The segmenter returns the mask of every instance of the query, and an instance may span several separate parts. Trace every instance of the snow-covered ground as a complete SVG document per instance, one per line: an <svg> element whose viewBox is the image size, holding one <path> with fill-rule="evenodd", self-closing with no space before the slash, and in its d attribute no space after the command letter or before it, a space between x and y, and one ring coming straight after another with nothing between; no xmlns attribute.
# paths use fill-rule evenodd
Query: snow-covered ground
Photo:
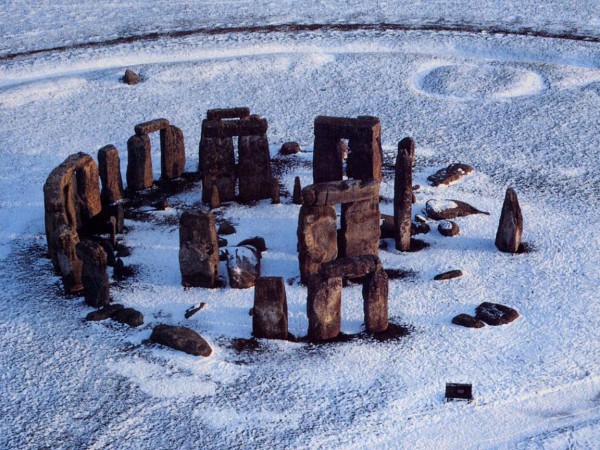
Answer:
<svg viewBox="0 0 600 450"><path fill-rule="evenodd" d="M0 448L36 448L594 448L600 439L600 345L598 340L600 272L600 170L600 46L595 43L490 34L358 31L335 32L205 35L47 53L0 63ZM387 163L393 162L397 141L410 134L417 142L416 182L422 185L413 211L419 213L428 199L457 198L491 213L458 219L461 235L443 239L435 228L422 239L432 245L421 253L401 254L393 250L380 252L384 267L415 271L414 277L390 281L390 315L393 321L411 328L411 335L396 341L361 340L322 346L263 340L255 352L237 352L232 341L250 337L253 290L184 290L179 286L177 212L200 201L199 189L173 198L171 210L153 213L152 223L128 221L131 230L124 238L134 251L125 261L140 268L137 278L112 292L115 300L143 311L146 323L137 330L111 322L84 323L88 308L81 299L65 299L45 253L42 186L49 171L76 150L92 153L110 142L121 151L122 169L126 167L126 142L137 122L164 116L184 130L189 171L197 167L201 120L208 108L246 106L269 119L269 138L274 156L283 142L296 139L308 153L287 157L292 167L281 179L290 191L296 174L309 185L313 118L320 114L343 116L375 115L381 118ZM65 2L10 2L2 5L3 49L21 51L136 32L178 28L179 13L166 14L164 22L158 7L135 13L146 2L80 3L89 23L62 13L76 10ZM237 235L227 237L230 243L258 234L267 241L263 274L298 277L296 246L297 207L287 198L282 205L228 206L220 214L236 223ZM289 13L291 2L197 2L209 25L285 22L386 21L372 13L385 2L343 10L337 2L322 1ZM525 220L524 238L535 251L514 257L496 251L493 241L506 186L517 188ZM214 353L207 360L144 344L153 326L161 322L191 326L211 343ZM522 2L524 21L530 25L598 27L597 3L585 2L574 16L556 2L534 14L535 2ZM472 312L484 300L515 306L522 316L511 325L473 330L450 325L453 315ZM503 18L513 2L468 13L433 1L422 5L415 17ZM458 161L474 165L476 172L448 188L427 188L426 176L443 166ZM358 333L363 325L360 286L344 288L342 331ZM296 283L287 287L291 333L306 334L306 289ZM445 382L473 382L474 403L444 403ZM146 81L132 88L118 81L127 66L138 70ZM455 268L466 272L462 279L432 282L433 275ZM189 320L182 318L186 308L202 301L209 305ZM394 181L386 176L381 195L391 199ZM408 17L414 4L404 11L397 4L392 19ZM153 139L156 178L159 170L158 138ZM392 204L382 203L382 212L391 213ZM107 19L125 9L119 20Z"/></svg>

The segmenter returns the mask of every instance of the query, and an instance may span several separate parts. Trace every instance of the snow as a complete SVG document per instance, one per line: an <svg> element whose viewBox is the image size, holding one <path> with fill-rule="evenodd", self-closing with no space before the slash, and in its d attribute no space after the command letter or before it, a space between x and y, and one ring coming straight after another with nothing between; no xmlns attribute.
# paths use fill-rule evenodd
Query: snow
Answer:
<svg viewBox="0 0 600 450"><path fill-rule="evenodd" d="M0 62L0 339L0 447L5 448L308 448L485 448L594 447L600 438L598 304L600 273L599 200L600 49L597 43L520 36L440 32L321 31L296 33L200 35L47 53ZM90 310L80 298L65 298L45 252L42 186L51 169L76 150L92 153L110 142L120 150L123 172L127 164L126 142L138 122L164 116L184 131L189 171L197 166L201 119L208 108L246 105L268 119L272 156L285 141L297 140L306 152L281 159L296 162L281 178L290 193L297 175L304 186L312 182L312 128L315 115L380 116L386 169L380 195L393 199L393 164L398 141L409 134L417 141L414 183L422 185L412 212L420 212L428 200L460 199L492 214L456 218L462 235L446 240L435 229L418 237L431 245L418 253L380 251L384 268L415 271L414 277L390 281L390 318L411 328L411 334L396 341L359 340L322 346L263 340L255 351L237 352L232 339L251 337L253 289L183 289L180 284L176 216L183 208L200 204L200 187L172 199L167 211L148 211L151 222L129 221L125 241L134 251L125 261L140 270L136 278L110 290L114 300L142 311L146 323L137 330L113 322L87 323L82 320ZM575 27L597 31L597 2L580 2L576 13L557 2L491 2L462 9L439 3L398 6L320 1L303 8L284 2L188 3L190 20L203 16L207 26L216 24L407 19L413 11L416 24L442 16L464 21L480 11L479 23L497 21L563 30ZM180 11L166 11L161 2L69 3L20 1L2 4L3 48L19 51L116 36L124 30L185 29ZM296 227L299 207L288 197L278 206L265 201L251 207L231 203L218 214L234 223L237 233L226 237L231 245L256 234L264 237L268 248L261 261L263 274L285 277L290 331L299 337L307 333L306 289L297 283ZM518 256L499 253L493 243L506 186L517 189L525 223L524 238L535 250ZM206 360L145 343L156 323L190 326L214 348ZM510 325L472 330L451 325L453 315L469 313L483 300L517 308L522 317ZM356 334L364 327L360 285L343 289L342 331ZM444 189L428 186L427 176L455 161L471 164L477 171ZM474 403L444 403L445 382L473 382ZM117 81L127 66L140 71L146 81L131 88ZM432 279L437 273L460 268L465 276L441 283ZM201 301L208 305L186 321L184 310ZM159 149L153 139L153 158L158 176ZM392 214L393 204L382 202L382 213Z"/></svg>

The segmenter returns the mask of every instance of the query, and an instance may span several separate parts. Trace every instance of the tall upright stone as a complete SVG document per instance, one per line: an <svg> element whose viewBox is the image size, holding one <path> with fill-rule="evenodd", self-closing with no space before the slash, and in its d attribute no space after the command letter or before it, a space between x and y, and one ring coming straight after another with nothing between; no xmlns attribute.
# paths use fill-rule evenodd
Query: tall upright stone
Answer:
<svg viewBox="0 0 600 450"><path fill-rule="evenodd" d="M410 251L410 246L412 215L412 200L413 196L412 183L412 175L415 150L414 142L412 138L406 137L399 142L395 170L394 197L394 221L395 231L394 235L395 239L396 249L402 251Z"/></svg>
<svg viewBox="0 0 600 450"><path fill-rule="evenodd" d="M388 276L380 264L377 269L366 277L363 287L364 315L365 327L368 332L374 333L386 331L388 326Z"/></svg>
<svg viewBox="0 0 600 450"><path fill-rule="evenodd" d="M342 278L338 277L326 278L319 274L310 277L308 284L307 315L308 317L308 338L312 341L323 341L333 339L339 335L341 326L341 306Z"/></svg>
<svg viewBox="0 0 600 450"><path fill-rule="evenodd" d="M206 213L199 210L194 211L187 211L182 214L180 220L180 242L179 259L182 278L182 285L186 287L203 287L210 288L215 287L219 274L219 260L218 239L214 217L212 213Z"/></svg>
<svg viewBox="0 0 600 450"><path fill-rule="evenodd" d="M113 145L108 145L98 150L98 161L99 173L102 184L101 196L102 202L102 207L104 211L108 211L111 205L123 198L123 184L120 165L120 159L118 151Z"/></svg>
<svg viewBox="0 0 600 450"><path fill-rule="evenodd" d="M254 296L253 321L253 335L258 338L279 339L287 340L288 334L288 313L285 286L283 277L259 277L256 282Z"/></svg>
<svg viewBox="0 0 600 450"><path fill-rule="evenodd" d="M168 181L181 177L184 171L186 158L185 153L184 137L182 130L175 126L171 125L160 130L161 158L161 180Z"/></svg>
<svg viewBox="0 0 600 450"><path fill-rule="evenodd" d="M88 240L83 240L77 244L76 249L77 255L83 264L82 275L85 302L90 306L98 308L109 305L110 301L109 285L109 281L107 273L107 254L100 243Z"/></svg>
<svg viewBox="0 0 600 450"><path fill-rule="evenodd" d="M240 136L238 141L239 167L238 165L239 187L239 198L241 202L247 202L262 199L266 199L271 197L271 185L272 175L271 171L269 147L267 134L260 135Z"/></svg>
<svg viewBox="0 0 600 450"><path fill-rule="evenodd" d="M335 208L331 205L317 206L311 206L303 205L300 210L297 235L298 237L298 248L301 279L302 283L307 284L309 278L312 274L316 274L323 263L334 260L338 256L337 239L337 216Z"/></svg>
<svg viewBox="0 0 600 450"><path fill-rule="evenodd" d="M318 183L334 181L338 181L343 179L343 163L344 153L346 149L345 145L341 138L337 137L323 136L315 136L314 142L313 163L313 182Z"/></svg>
<svg viewBox="0 0 600 450"><path fill-rule="evenodd" d="M378 196L371 199L346 203L342 203L341 214L341 248L339 250L342 256L378 255L380 232L380 218L379 201Z"/></svg>
<svg viewBox="0 0 600 450"><path fill-rule="evenodd" d="M127 144L128 148L128 162L126 174L127 184L127 189L132 192L143 190L152 187L153 183L153 178L151 152L151 142L149 136L145 134L140 135L136 134L129 139Z"/></svg>
<svg viewBox="0 0 600 450"><path fill-rule="evenodd" d="M293 203L298 205L302 205L303 201L302 196L302 191L300 177L296 176L294 180L294 185L293 190L292 201Z"/></svg>
<svg viewBox="0 0 600 450"><path fill-rule="evenodd" d="M235 200L236 178L236 172L235 155L233 141L231 137L207 137L203 136L200 143L200 170L202 174L202 202L209 203L213 185L217 186L219 193L220 201L225 202Z"/></svg>
<svg viewBox="0 0 600 450"><path fill-rule="evenodd" d="M521 244L521 240L523 229L523 220L521 210L516 192L513 188L508 188L506 192L495 240L495 245L500 251L510 253L517 253Z"/></svg>

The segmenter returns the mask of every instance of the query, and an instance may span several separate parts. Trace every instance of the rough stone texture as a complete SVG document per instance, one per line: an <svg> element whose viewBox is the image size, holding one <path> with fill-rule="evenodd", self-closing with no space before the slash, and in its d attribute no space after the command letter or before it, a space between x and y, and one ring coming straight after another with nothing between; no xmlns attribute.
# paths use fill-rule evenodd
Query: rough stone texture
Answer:
<svg viewBox="0 0 600 450"><path fill-rule="evenodd" d="M100 243L89 240L83 240L77 244L76 251L78 257L82 262L83 266L82 271L82 281L84 289L84 294L85 302L90 306L98 308L108 305L110 302L109 281L107 271L107 256L105 251Z"/></svg>
<svg viewBox="0 0 600 450"><path fill-rule="evenodd" d="M105 320L114 316L116 312L124 308L124 306L120 304L111 304L113 305L108 305L98 310L88 313L85 319L87 321L100 321Z"/></svg>
<svg viewBox="0 0 600 450"><path fill-rule="evenodd" d="M170 126L169 121L165 118L161 118L141 123L135 126L134 129L136 135L146 135L166 128Z"/></svg>
<svg viewBox="0 0 600 450"><path fill-rule="evenodd" d="M349 139L348 147L347 168L347 176L350 178L365 180L374 179L381 183L382 177L382 168L383 160L380 136L380 125L378 125L377 130L373 130L372 136L365 138L353 138Z"/></svg>
<svg viewBox="0 0 600 450"><path fill-rule="evenodd" d="M187 319L191 318L192 316L207 306L206 305L205 301L200 303L192 306L188 308L185 312L184 317Z"/></svg>
<svg viewBox="0 0 600 450"><path fill-rule="evenodd" d="M307 314L308 318L308 338L312 341L322 341L336 338L340 334L341 316L341 308L342 278L325 278L319 275L314 275L309 278L308 285Z"/></svg>
<svg viewBox="0 0 600 450"><path fill-rule="evenodd" d="M507 324L515 320L519 317L519 313L514 309L504 305L495 303L483 302L476 309L476 319L480 320L486 323L486 324L495 326L500 325Z"/></svg>
<svg viewBox="0 0 600 450"><path fill-rule="evenodd" d="M211 109L207 111L207 120L211 121L215 120L230 119L240 119L248 117L250 114L250 108L246 107L235 107L237 108L215 109Z"/></svg>
<svg viewBox="0 0 600 450"><path fill-rule="evenodd" d="M465 164L459 163L454 163L445 168L441 169L434 174L429 176L427 179L430 182L431 186L448 185L457 181L464 176L468 175L474 171L473 167Z"/></svg>
<svg viewBox="0 0 600 450"><path fill-rule="evenodd" d="M149 188L153 186L153 177L151 153L151 144L149 136L145 135L135 135L129 138L127 145L128 147L128 162L126 174L127 184L127 189L133 192Z"/></svg>
<svg viewBox="0 0 600 450"><path fill-rule="evenodd" d="M381 214L381 218L383 221L380 227L381 233L381 238L395 238L395 228L394 217L390 215ZM429 224L424 221L415 220L411 222L411 236L419 234L428 234L431 230Z"/></svg>
<svg viewBox="0 0 600 450"><path fill-rule="evenodd" d="M301 152L301 150L300 145L296 142L287 142L282 145L282 146L279 152L282 155L290 155L295 154Z"/></svg>
<svg viewBox="0 0 600 450"><path fill-rule="evenodd" d="M313 161L313 183L321 183L333 181L338 181L343 179L343 168L344 152L346 147L341 138L335 137L323 137L315 136L314 142Z"/></svg>
<svg viewBox="0 0 600 450"><path fill-rule="evenodd" d="M325 263L321 267L320 272L325 278L340 277L357 278L374 272L381 266L381 262L377 256L369 255L341 258Z"/></svg>
<svg viewBox="0 0 600 450"><path fill-rule="evenodd" d="M434 276L434 280L438 281L441 280L447 280L463 276L463 272L460 270L450 270L452 271L445 272Z"/></svg>
<svg viewBox="0 0 600 450"><path fill-rule="evenodd" d="M155 325L150 337L150 340L155 343L166 346L179 351L196 356L200 356L207 357L211 355L212 350L209 344L197 333L189 328L181 326L172 326L163 324Z"/></svg>
<svg viewBox="0 0 600 450"><path fill-rule="evenodd" d="M221 235L229 235L237 233L235 227L231 224L227 222L223 222L219 227L218 230L218 234Z"/></svg>
<svg viewBox="0 0 600 450"><path fill-rule="evenodd" d="M182 130L172 125L160 130L161 160L161 179L167 181L181 177L184 171L186 159L185 152L184 138Z"/></svg>
<svg viewBox="0 0 600 450"><path fill-rule="evenodd" d="M331 205L358 202L378 198L379 194L379 183L374 180L345 180L339 181L319 183L307 186L302 191L302 203L310 206Z"/></svg>
<svg viewBox="0 0 600 450"><path fill-rule="evenodd" d="M239 136L261 136L266 134L268 127L268 121L265 119L255 115L251 115L243 119L222 121L218 120L204 120L202 124L202 136L208 138L221 138Z"/></svg>
<svg viewBox="0 0 600 450"><path fill-rule="evenodd" d="M332 206L321 206L313 207L303 205L300 210L297 235L298 239L298 248L301 279L302 283L307 284L309 276L317 273L323 263L334 260L338 256L337 235L337 217L335 208Z"/></svg>
<svg viewBox="0 0 600 450"><path fill-rule="evenodd" d="M142 313L132 308L125 308L117 310L112 316L112 319L118 322L126 324L132 327L136 327L141 325L144 323L144 319Z"/></svg>
<svg viewBox="0 0 600 450"><path fill-rule="evenodd" d="M255 236L250 238L245 239L240 242L239 242L237 246L249 246L253 247L261 253L267 250L265 239L259 236Z"/></svg>
<svg viewBox="0 0 600 450"><path fill-rule="evenodd" d="M270 186L271 192L271 203L274 204L280 204L280 185L278 180L274 178L271 181L271 188Z"/></svg>
<svg viewBox="0 0 600 450"><path fill-rule="evenodd" d="M235 199L236 177L236 169L234 147L232 137L218 138L208 138L203 135L201 139L199 152L200 164L200 170L202 173L202 201L206 203L210 201L212 186L216 185L219 191L220 200L223 202L231 201Z"/></svg>
<svg viewBox="0 0 600 450"><path fill-rule="evenodd" d="M122 203L119 203L111 205L109 214L116 219L116 228L115 230L117 234L123 233L124 223L124 214L125 216L124 206Z"/></svg>
<svg viewBox="0 0 600 450"><path fill-rule="evenodd" d="M211 194L209 204L210 209L215 209L221 207L221 203L219 193L219 191L216 185L213 185L211 189Z"/></svg>
<svg viewBox="0 0 600 450"><path fill-rule="evenodd" d="M302 205L303 203L302 195L302 191L300 179L298 176L296 176L294 182L292 201L295 204Z"/></svg>
<svg viewBox="0 0 600 450"><path fill-rule="evenodd" d="M280 339L286 340L288 336L288 313L285 286L283 277L259 277L256 282L254 295L253 320L253 335L257 338Z"/></svg>
<svg viewBox="0 0 600 450"><path fill-rule="evenodd" d="M452 319L452 323L460 326L472 328L481 328L485 326L483 321L479 320L474 317L467 314L459 314Z"/></svg>
<svg viewBox="0 0 600 450"><path fill-rule="evenodd" d="M523 229L523 220L521 211L516 192L512 188L508 188L506 192L495 240L495 244L498 249L503 252L513 253L517 253L520 245Z"/></svg>
<svg viewBox="0 0 600 450"><path fill-rule="evenodd" d="M127 69L124 75L121 80L122 80L122 82L129 85L133 85L137 84L140 80L140 76L136 73L133 71L129 69Z"/></svg>
<svg viewBox="0 0 600 450"><path fill-rule="evenodd" d="M442 236L449 237L457 236L460 232L460 228L456 222L448 220L444 220L439 222L438 227L438 231Z"/></svg>
<svg viewBox="0 0 600 450"><path fill-rule="evenodd" d="M380 214L378 196L373 199L350 203L342 204L341 223L341 238L342 246L339 250L342 256L378 255L378 250L380 235Z"/></svg>
<svg viewBox="0 0 600 450"><path fill-rule="evenodd" d="M260 277L260 253L252 247L248 246L242 246L228 249L227 254L227 266L229 279L231 288L238 289L244 289L255 286L256 280Z"/></svg>
<svg viewBox="0 0 600 450"><path fill-rule="evenodd" d="M180 242L179 259L182 278L182 285L188 287L203 287L210 288L215 287L219 274L219 260L218 239L213 214L200 211L186 211L180 217Z"/></svg>
<svg viewBox="0 0 600 450"><path fill-rule="evenodd" d="M430 228L429 224L422 222L416 221L412 221L411 228L411 235L424 234L426 234L430 232Z"/></svg>
<svg viewBox="0 0 600 450"><path fill-rule="evenodd" d="M395 169L394 202L395 244L398 251L409 251L411 234L413 194L412 187L412 177L415 148L414 140L408 137L401 140L398 145L398 150Z"/></svg>
<svg viewBox="0 0 600 450"><path fill-rule="evenodd" d="M364 321L367 332L374 333L386 331L388 327L388 276L380 265L374 272L368 275L364 282L362 291L364 303Z"/></svg>
<svg viewBox="0 0 600 450"><path fill-rule="evenodd" d="M489 212L480 211L467 203L457 200L448 199L444 200L431 200L427 201L425 211L430 218L436 220L447 220L474 214L482 214L489 215Z"/></svg>
<svg viewBox="0 0 600 450"><path fill-rule="evenodd" d="M100 196L99 177L98 168L92 157L84 153L78 153L68 157L65 161L51 172L44 185L45 225L48 249L55 270L61 274L65 290L72 293L81 291L83 287L81 282L82 264L76 253L76 246L80 240L77 231L100 213L102 208Z"/></svg>
<svg viewBox="0 0 600 450"><path fill-rule="evenodd" d="M98 161L99 173L102 184L101 197L103 210L108 211L111 205L123 198L123 184L120 166L120 160L118 151L113 145L108 145L98 150Z"/></svg>
<svg viewBox="0 0 600 450"><path fill-rule="evenodd" d="M238 173L239 179L239 200L242 202L247 202L271 198L271 183L272 177L268 139L266 134L260 135L240 136L238 145L239 161Z"/></svg>

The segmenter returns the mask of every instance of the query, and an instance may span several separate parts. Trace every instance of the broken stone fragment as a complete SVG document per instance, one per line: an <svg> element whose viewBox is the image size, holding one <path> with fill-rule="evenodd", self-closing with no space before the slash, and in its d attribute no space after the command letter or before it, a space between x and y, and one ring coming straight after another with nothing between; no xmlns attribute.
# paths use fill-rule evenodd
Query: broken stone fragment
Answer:
<svg viewBox="0 0 600 450"><path fill-rule="evenodd" d="M494 303L484 302L477 307L475 317L489 325L495 325L493 326L507 324L515 320L519 317L519 313L514 309L504 305Z"/></svg>
<svg viewBox="0 0 600 450"><path fill-rule="evenodd" d="M279 152L282 155L290 155L295 154L301 152L301 150L300 145L296 142L288 142L283 144Z"/></svg>
<svg viewBox="0 0 600 450"><path fill-rule="evenodd" d="M250 238L242 240L242 241L237 244L237 246L249 246L253 247L261 253L267 250L266 244L264 238L263 238L259 236L255 236Z"/></svg>
<svg viewBox="0 0 600 450"><path fill-rule="evenodd" d="M186 310L184 315L186 319L188 319L201 310L206 306L206 302L202 302L198 304L193 306L192 306Z"/></svg>
<svg viewBox="0 0 600 450"><path fill-rule="evenodd" d="M441 280L447 280L463 276L463 272L460 270L453 270L439 274L434 277L434 280L438 281Z"/></svg>
<svg viewBox="0 0 600 450"><path fill-rule="evenodd" d="M442 236L451 237L458 235L460 231L458 224L453 221L447 220L441 220L438 225L438 231Z"/></svg>
<svg viewBox="0 0 600 450"><path fill-rule="evenodd" d="M212 350L209 344L196 332L186 327L180 326L173 326L160 324L155 326L150 337L151 341L191 355L207 357L211 355Z"/></svg>
<svg viewBox="0 0 600 450"><path fill-rule="evenodd" d="M429 224L425 222L413 221L411 223L411 236L413 236L419 234L426 234L430 232L430 228Z"/></svg>
<svg viewBox="0 0 600 450"><path fill-rule="evenodd" d="M495 240L495 245L500 251L510 253L517 253L521 244L521 240L523 229L523 220L521 211L516 192L512 188L508 188L506 192Z"/></svg>
<svg viewBox="0 0 600 450"><path fill-rule="evenodd" d="M121 304L111 304L104 307L98 310L90 312L85 319L87 321L100 321L105 320L112 317L118 311L125 307Z"/></svg>
<svg viewBox="0 0 600 450"><path fill-rule="evenodd" d="M219 225L219 227L217 233L220 235L228 235L235 234L236 230L234 226L228 222L224 222Z"/></svg>
<svg viewBox="0 0 600 450"><path fill-rule="evenodd" d="M127 69L124 75L121 80L122 80L122 82L129 85L133 85L137 84L140 80L140 76L136 73L133 71L129 69Z"/></svg>
<svg viewBox="0 0 600 450"><path fill-rule="evenodd" d="M141 325L144 323L144 319L142 313L132 308L123 308L115 312L111 317L115 321L126 324L132 327L136 327Z"/></svg>
<svg viewBox="0 0 600 450"><path fill-rule="evenodd" d="M230 284L231 288L238 289L245 289L254 286L258 277L260 277L260 253L252 247L246 246L227 249L227 266Z"/></svg>
<svg viewBox="0 0 600 450"><path fill-rule="evenodd" d="M468 175L474 171L473 167L465 164L459 163L455 163L441 169L434 174L429 176L427 179L434 187L441 185L449 185L457 181L464 176Z"/></svg>
<svg viewBox="0 0 600 450"><path fill-rule="evenodd" d="M481 328L485 326L484 322L474 317L467 314L459 314L452 319L452 323L460 326L472 328Z"/></svg>
<svg viewBox="0 0 600 450"><path fill-rule="evenodd" d="M283 277L259 277L256 282L254 297L253 318L253 336L257 338L280 339L286 340L288 336L288 313L285 286Z"/></svg>
<svg viewBox="0 0 600 450"><path fill-rule="evenodd" d="M435 220L447 220L474 214L482 214L489 215L488 212L481 211L472 206L467 203L457 200L448 199L442 200L437 200L434 199L427 201L425 211L428 217Z"/></svg>
<svg viewBox="0 0 600 450"><path fill-rule="evenodd" d="M292 201L295 204L302 205L303 203L302 194L302 190L301 186L300 177L296 176L294 182Z"/></svg>

